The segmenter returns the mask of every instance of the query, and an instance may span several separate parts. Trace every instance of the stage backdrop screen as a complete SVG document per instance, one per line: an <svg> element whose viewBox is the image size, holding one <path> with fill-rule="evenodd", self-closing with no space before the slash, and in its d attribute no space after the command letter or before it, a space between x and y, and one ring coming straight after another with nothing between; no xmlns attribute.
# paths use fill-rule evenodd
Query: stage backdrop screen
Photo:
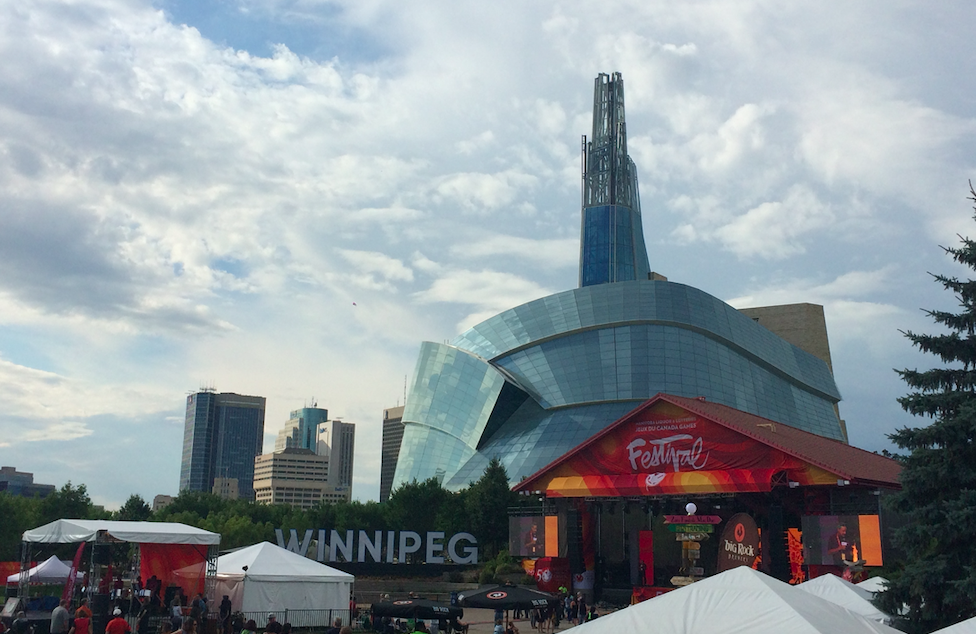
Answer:
<svg viewBox="0 0 976 634"><path fill-rule="evenodd" d="M532 557L541 557L546 555L545 538L546 518L542 516L527 516L523 517L509 517L509 551L513 556Z"/></svg>
<svg viewBox="0 0 976 634"><path fill-rule="evenodd" d="M847 515L843 516L802 516L802 534L804 565L842 565L845 560L850 562L864 560L866 566L883 566L879 518L879 515Z"/></svg>

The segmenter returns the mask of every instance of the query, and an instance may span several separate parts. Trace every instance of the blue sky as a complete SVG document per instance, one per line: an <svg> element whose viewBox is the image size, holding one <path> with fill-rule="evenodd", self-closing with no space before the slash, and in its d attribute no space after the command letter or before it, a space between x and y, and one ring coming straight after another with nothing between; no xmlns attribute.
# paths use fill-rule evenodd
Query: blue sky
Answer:
<svg viewBox="0 0 976 634"><path fill-rule="evenodd" d="M894 402L905 390L891 368L932 365L908 345L898 330L932 330L920 308L953 308L956 302L931 281L927 271L963 274L938 248L974 231L967 181L974 176L976 51L969 31L976 9L970 2L825 4L816 2L441 2L224 0L206 3L128 0L26 1L0 8L0 433L0 463L32 472L41 483L86 483L95 501L114 508L135 492L146 498L177 492L185 394L202 386L268 397L267 447L290 411L312 400L358 426L354 496L377 497L382 408L402 403L404 377L412 374L421 340L443 341L494 312L576 285L579 223L579 140L589 132L592 80L600 72L622 71L625 80L630 151L639 169L645 233L652 269L742 307L797 302L824 304L841 404L853 444L873 450L889 447L884 434L913 421Z"/></svg>

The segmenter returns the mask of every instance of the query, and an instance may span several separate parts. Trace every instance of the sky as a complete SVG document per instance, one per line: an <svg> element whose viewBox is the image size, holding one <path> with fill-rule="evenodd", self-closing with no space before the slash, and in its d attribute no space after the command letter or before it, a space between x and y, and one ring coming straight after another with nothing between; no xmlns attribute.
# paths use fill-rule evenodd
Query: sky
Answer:
<svg viewBox="0 0 976 634"><path fill-rule="evenodd" d="M940 249L975 233L968 181L976 175L976 47L973 2L661 1L462 2L365 0L25 0L0 4L0 461L49 484L85 484L94 503L115 509L131 495L177 494L186 396L202 387L267 397L265 450L292 410L313 402L357 426L353 496L362 500L378 499L382 409L401 404L423 340L447 341L478 321L527 301L578 286L580 137L590 133L593 79L600 72L624 74L630 154L638 167L645 236L652 270L742 307L805 302L824 305L836 379L852 444L871 450L892 449L885 435L900 427L927 423L904 414L895 400L907 390L892 368L931 368L936 361L914 350L900 331L936 331L922 309L958 307L928 273L968 275Z"/></svg>

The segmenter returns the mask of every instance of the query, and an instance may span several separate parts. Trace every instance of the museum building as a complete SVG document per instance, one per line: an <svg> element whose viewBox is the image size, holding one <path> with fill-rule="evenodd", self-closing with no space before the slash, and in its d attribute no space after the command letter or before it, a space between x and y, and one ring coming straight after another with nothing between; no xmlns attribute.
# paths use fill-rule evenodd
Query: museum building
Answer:
<svg viewBox="0 0 976 634"><path fill-rule="evenodd" d="M837 405L842 400L832 374L822 307L806 304L739 311L699 289L669 281L650 270L643 234L636 168L627 151L622 77L616 73L595 78L592 136L583 142L583 194L579 287L529 302L483 321L448 343L423 342L402 415L402 436L393 485L435 477L448 489L459 490L480 477L491 459L498 457L518 490L539 499L540 522L549 529L546 553L568 558L574 574L612 585L637 582L642 562L665 573L687 567L680 549L648 546L647 530L662 531L664 514L683 507L691 495L723 516L747 510L765 528L766 567L781 577L790 576L786 529L799 529L805 515L878 515L880 490L898 487L896 463L849 446ZM843 495L819 490L824 486L843 487ZM647 548L663 551L659 558L647 557Z"/></svg>

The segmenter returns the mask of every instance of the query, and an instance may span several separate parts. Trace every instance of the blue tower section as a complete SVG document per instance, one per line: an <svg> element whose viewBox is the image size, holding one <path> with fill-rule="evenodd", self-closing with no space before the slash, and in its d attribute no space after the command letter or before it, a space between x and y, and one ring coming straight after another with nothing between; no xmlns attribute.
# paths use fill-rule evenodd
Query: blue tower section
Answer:
<svg viewBox="0 0 976 634"><path fill-rule="evenodd" d="M592 136L590 140L583 138L583 177L581 242L579 287L625 281L646 280L650 271L642 228L636 167L627 152L623 81L619 72L612 75L601 74L595 79Z"/></svg>

